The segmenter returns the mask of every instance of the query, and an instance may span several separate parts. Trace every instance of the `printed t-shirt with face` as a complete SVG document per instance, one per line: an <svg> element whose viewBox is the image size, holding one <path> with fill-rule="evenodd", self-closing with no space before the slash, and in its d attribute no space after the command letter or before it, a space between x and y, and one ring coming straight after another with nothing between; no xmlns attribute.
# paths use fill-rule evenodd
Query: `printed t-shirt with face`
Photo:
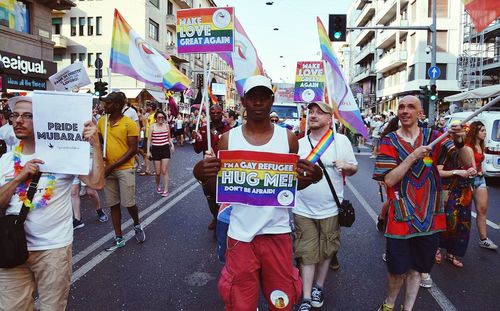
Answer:
<svg viewBox="0 0 500 311"><path fill-rule="evenodd" d="M149 128L151 125L155 123L155 114L156 113L152 112L148 115L147 119L147 123L145 133L145 137L147 138L149 134Z"/></svg>
<svg viewBox="0 0 500 311"><path fill-rule="evenodd" d="M392 187L387 187L387 194L389 202L389 206L385 236L393 238L407 239L412 237L429 235L446 229L446 222L442 197L442 185L436 165L444 164L446 160L450 158L455 150L452 140L447 139L437 144L430 153L432 164L426 165L423 160L416 161L406 173L401 181ZM396 167L419 146L427 145L442 134L437 131L426 128L421 130L413 145L404 140L395 132L391 132L383 138L380 147L379 153L376 159L373 175L373 179L383 181L386 174Z"/></svg>
<svg viewBox="0 0 500 311"><path fill-rule="evenodd" d="M124 116L112 126L108 123L107 131L106 154L106 166L115 163L126 153L129 148L127 138L139 135L139 130L135 122L126 116ZM129 169L134 167L134 157L132 157L114 170L120 170ZM98 120L98 131L104 139L105 123L105 117Z"/></svg>
<svg viewBox="0 0 500 311"><path fill-rule="evenodd" d="M52 196L47 206L34 209L28 213L24 226L26 234L28 249L30 251L34 251L54 249L64 247L71 244L73 240L72 211L71 198L70 192L72 183L75 176L63 174L54 174L56 183ZM14 156L12 151L3 155L0 159L0 187L11 181L14 177ZM32 202L36 205L44 194L49 182L50 173L43 173L40 178L37 189ZM17 215L20 211L23 203L19 200L18 191L12 196L6 211L6 215ZM24 165L27 161L37 158L35 153L31 155L21 155L21 165Z"/></svg>
<svg viewBox="0 0 500 311"><path fill-rule="evenodd" d="M324 176L318 183L309 186L297 192L296 206L291 212L312 219L322 219L338 215L338 209L327 181ZM338 198L342 203L344 190L343 183L343 178L341 174L333 165L333 161L337 159L342 159L351 164L358 165L349 139L344 135L336 133L334 140L320 158L324 165L333 184ZM301 159L305 159L311 151L311 146L307 136L299 139L299 155ZM314 146L318 143L311 138L311 142Z"/></svg>

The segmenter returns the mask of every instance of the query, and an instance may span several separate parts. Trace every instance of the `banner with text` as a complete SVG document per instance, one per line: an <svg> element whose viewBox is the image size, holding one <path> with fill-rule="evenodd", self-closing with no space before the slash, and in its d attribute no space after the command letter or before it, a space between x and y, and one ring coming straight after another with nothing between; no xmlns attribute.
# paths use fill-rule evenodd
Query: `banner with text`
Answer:
<svg viewBox="0 0 500 311"><path fill-rule="evenodd" d="M56 91L78 91L82 87L87 85L91 83L91 82L82 62L75 62L53 75L48 78L53 85Z"/></svg>
<svg viewBox="0 0 500 311"><path fill-rule="evenodd" d="M302 61L297 63L294 97L294 102L302 102L306 103L315 102L324 102L325 75L324 75L323 61Z"/></svg>
<svg viewBox="0 0 500 311"><path fill-rule="evenodd" d="M228 7L220 8L216 7L214 8L206 8L179 10L177 12L177 21L176 25L177 39L177 50L179 54L184 53L232 52L234 48L234 7Z"/></svg>
<svg viewBox="0 0 500 311"><path fill-rule="evenodd" d="M239 203L244 205L282 207L291 208L295 207L295 202L297 187L297 180L296 167L299 156L295 154L286 154L246 151L219 151L219 158L221 161L221 169L218 174L217 179L217 188L216 199L218 203Z"/></svg>
<svg viewBox="0 0 500 311"><path fill-rule="evenodd" d="M33 124L35 135L35 148L38 158L46 162L40 166L42 171L47 172L80 175L88 175L90 168L90 144L84 140L83 133L84 123L92 119L92 94L87 94L35 91L32 98L33 104Z"/></svg>

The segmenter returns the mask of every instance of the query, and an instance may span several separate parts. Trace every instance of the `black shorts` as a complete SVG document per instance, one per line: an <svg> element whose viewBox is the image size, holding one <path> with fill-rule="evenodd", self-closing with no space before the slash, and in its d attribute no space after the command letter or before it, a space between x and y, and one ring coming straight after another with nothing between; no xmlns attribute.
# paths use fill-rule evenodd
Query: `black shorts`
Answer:
<svg viewBox="0 0 500 311"><path fill-rule="evenodd" d="M403 275L411 269L421 273L430 273L430 272L435 260L435 256L439 243L439 233L435 233L431 235L415 237L407 239L386 238L386 253L387 265L389 273L396 275Z"/></svg>
<svg viewBox="0 0 500 311"><path fill-rule="evenodd" d="M176 136L180 136L184 134L184 129L176 129L175 134Z"/></svg>
<svg viewBox="0 0 500 311"><path fill-rule="evenodd" d="M170 145L168 144L166 145L158 146L152 145L151 148L151 159L154 161L159 161L163 159L170 159Z"/></svg>

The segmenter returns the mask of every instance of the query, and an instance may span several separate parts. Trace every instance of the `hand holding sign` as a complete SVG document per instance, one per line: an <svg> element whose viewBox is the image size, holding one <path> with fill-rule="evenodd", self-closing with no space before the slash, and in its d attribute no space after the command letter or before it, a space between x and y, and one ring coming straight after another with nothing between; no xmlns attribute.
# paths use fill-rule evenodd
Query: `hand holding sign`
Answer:
<svg viewBox="0 0 500 311"><path fill-rule="evenodd" d="M299 184L306 183L308 183L306 184L318 182L322 177L323 176L322 171L320 167L304 159L300 159L297 163L297 171L298 175L297 176L299 183Z"/></svg>
<svg viewBox="0 0 500 311"><path fill-rule="evenodd" d="M87 141L94 147L100 147L99 144L99 139L98 135L97 126L91 120L84 122L83 138Z"/></svg>

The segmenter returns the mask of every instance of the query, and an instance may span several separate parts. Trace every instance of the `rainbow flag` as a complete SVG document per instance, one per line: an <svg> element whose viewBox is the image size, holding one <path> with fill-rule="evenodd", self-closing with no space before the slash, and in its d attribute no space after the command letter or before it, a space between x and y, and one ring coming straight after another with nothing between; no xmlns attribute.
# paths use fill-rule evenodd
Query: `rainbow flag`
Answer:
<svg viewBox="0 0 500 311"><path fill-rule="evenodd" d="M318 33L320 42L320 46L322 54L322 58L325 62L326 83L333 103L335 114L338 117L339 121L352 131L362 135L369 140L369 137L364 123L361 117L360 111L349 86L344 77L343 73L331 47L331 43L326 30L318 16L317 18Z"/></svg>
<svg viewBox="0 0 500 311"><path fill-rule="evenodd" d="M334 136L332 128L331 130L330 128L323 136L306 158L306 159L314 164L317 163L321 156L327 149L334 140Z"/></svg>
<svg viewBox="0 0 500 311"><path fill-rule="evenodd" d="M465 6L465 10L467 11L471 18L475 26L477 34L483 30L489 26L492 22L500 16L500 0L462 0Z"/></svg>
<svg viewBox="0 0 500 311"><path fill-rule="evenodd" d="M177 91L182 91L188 88L191 84L191 80L176 68L166 57L151 46L140 37L130 26L124 19L119 12L115 8L110 58L110 67L114 73L120 73L144 82L163 87L168 90Z"/></svg>
<svg viewBox="0 0 500 311"><path fill-rule="evenodd" d="M213 105L217 104L219 103L217 97L213 94L211 86L208 86L208 91L209 97Z"/></svg>
<svg viewBox="0 0 500 311"><path fill-rule="evenodd" d="M235 16L235 43L234 52L225 52L217 53L227 64L233 68L234 74L234 79L239 96L243 96L243 85L247 78L254 75L265 75L261 61L254 46L237 18Z"/></svg>

